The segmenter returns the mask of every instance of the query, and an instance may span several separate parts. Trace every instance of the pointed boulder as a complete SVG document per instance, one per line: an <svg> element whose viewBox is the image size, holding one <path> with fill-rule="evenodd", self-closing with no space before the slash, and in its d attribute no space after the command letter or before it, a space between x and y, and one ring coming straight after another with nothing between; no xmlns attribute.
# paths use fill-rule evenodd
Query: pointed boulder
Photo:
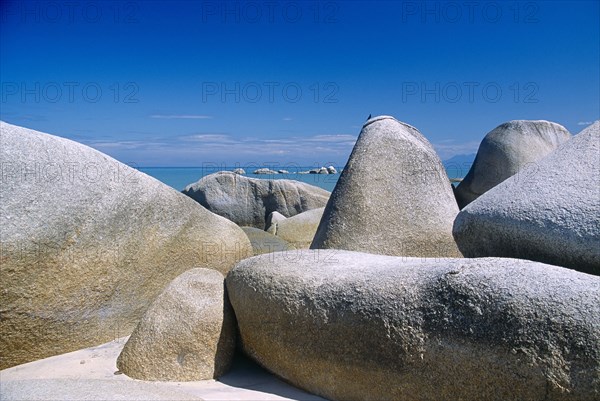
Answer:
<svg viewBox="0 0 600 401"><path fill-rule="evenodd" d="M438 156L429 142L417 129L390 116L378 116L366 122L326 207L311 247L317 249L333 248L396 256L447 257L461 256L452 237L452 225L455 217L459 211L445 170Z"/></svg>

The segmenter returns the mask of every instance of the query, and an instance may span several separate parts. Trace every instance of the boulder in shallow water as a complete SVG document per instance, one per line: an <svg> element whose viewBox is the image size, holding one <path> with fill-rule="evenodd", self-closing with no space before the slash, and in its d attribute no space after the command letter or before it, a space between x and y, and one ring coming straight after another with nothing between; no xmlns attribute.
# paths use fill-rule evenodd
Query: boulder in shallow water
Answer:
<svg viewBox="0 0 600 401"><path fill-rule="evenodd" d="M533 260L566 267L598 275L600 274L600 179L600 121L596 121L545 158L521 171L490 190L463 209L456 218L453 232L460 249L466 257L499 256Z"/></svg>
<svg viewBox="0 0 600 401"><path fill-rule="evenodd" d="M446 172L438 156L431 145L417 129L388 116L381 116L370 119L366 122L326 207L311 248L316 249L331 248L400 256L447 257L461 256L452 236L452 225L458 209Z"/></svg>
<svg viewBox="0 0 600 401"><path fill-rule="evenodd" d="M474 163L462 182L456 188L457 201L461 209L490 189L532 164L536 163L572 137L569 131L561 125L547 121L514 120L503 124L499 126L486 135L481 143Z"/></svg>
<svg viewBox="0 0 600 401"><path fill-rule="evenodd" d="M254 174L261 175L259 174L267 175L271 175L278 174L278 172L277 171L266 168L260 168L252 172Z"/></svg>
<svg viewBox="0 0 600 401"><path fill-rule="evenodd" d="M260 179L244 177L228 172L219 172L204 177L197 182L186 187L183 192L209 210L234 222L240 226L249 226L264 229L267 217L271 213L276 211L287 217L312 209L324 206L329 198L330 193L321 188L297 181L284 179Z"/></svg>

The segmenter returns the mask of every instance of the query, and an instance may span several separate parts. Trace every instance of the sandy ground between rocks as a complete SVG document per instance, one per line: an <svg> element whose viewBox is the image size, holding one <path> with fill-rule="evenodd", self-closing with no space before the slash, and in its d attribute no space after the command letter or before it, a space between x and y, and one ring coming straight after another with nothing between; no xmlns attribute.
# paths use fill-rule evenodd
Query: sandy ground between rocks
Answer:
<svg viewBox="0 0 600 401"><path fill-rule="evenodd" d="M288 385L243 356L237 356L231 371L217 380L189 382L146 382L132 379L123 374L117 374L116 360L127 339L126 337L101 345L24 364L0 371L0 400L48 400L87 400L206 400L252 400L256 401L289 400L315 401L324 399Z"/></svg>

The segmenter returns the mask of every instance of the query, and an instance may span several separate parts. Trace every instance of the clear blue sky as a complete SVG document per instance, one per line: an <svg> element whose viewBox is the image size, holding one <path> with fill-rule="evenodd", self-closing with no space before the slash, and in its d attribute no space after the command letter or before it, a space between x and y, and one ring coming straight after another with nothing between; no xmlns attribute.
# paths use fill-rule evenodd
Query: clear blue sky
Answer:
<svg viewBox="0 0 600 401"><path fill-rule="evenodd" d="M122 161L140 166L200 166L205 163L253 163L344 164L367 115L388 114L417 127L435 146L443 160L458 154L474 153L483 136L499 124L512 119L545 119L558 122L575 134L600 115L600 10L598 1L470 1L395 1L373 2L346 1L222 2L168 1L1 1L1 120L73 139L99 149Z"/></svg>

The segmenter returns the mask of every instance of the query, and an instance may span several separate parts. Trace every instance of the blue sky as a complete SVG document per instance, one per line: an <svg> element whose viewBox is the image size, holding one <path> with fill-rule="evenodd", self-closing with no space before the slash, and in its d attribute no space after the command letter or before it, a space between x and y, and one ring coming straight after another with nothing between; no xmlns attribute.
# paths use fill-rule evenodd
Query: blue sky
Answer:
<svg viewBox="0 0 600 401"><path fill-rule="evenodd" d="M372 2L348 1L197 1L58 1L2 1L0 31L1 120L76 140L137 166L200 166L206 163L232 164L295 163L302 165L344 164L367 116L388 114L417 127L434 145L443 160L458 154L474 153L484 135L501 123L514 119L546 119L565 125L573 134L600 117L600 10L598 1L451 1L394 1Z"/></svg>

